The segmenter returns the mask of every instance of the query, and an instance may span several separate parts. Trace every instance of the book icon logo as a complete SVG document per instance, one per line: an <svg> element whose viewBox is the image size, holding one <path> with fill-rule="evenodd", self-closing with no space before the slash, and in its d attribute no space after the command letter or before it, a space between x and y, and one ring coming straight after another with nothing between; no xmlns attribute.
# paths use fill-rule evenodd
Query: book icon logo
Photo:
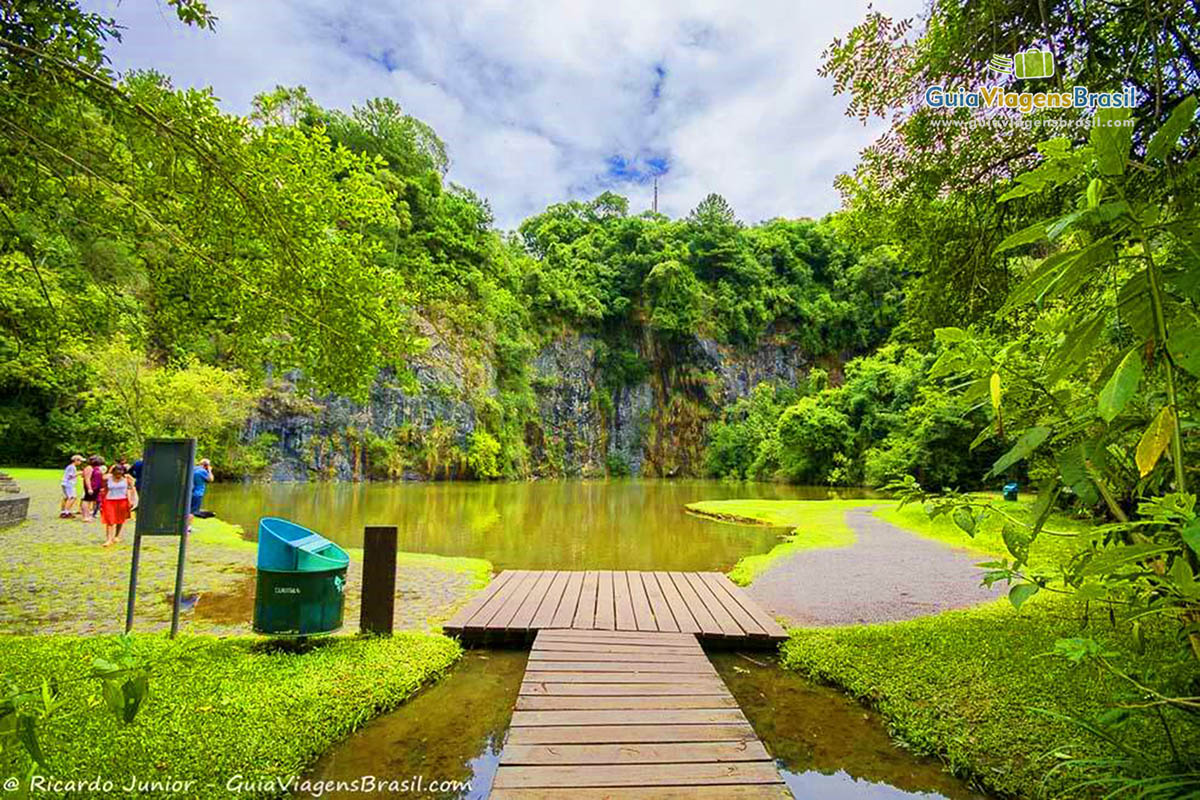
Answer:
<svg viewBox="0 0 1200 800"><path fill-rule="evenodd" d="M1014 76L1019 79L1043 79L1053 77L1055 70L1054 54L1048 49L1031 48L1011 56L999 54L994 54L989 62L989 68L995 73Z"/></svg>

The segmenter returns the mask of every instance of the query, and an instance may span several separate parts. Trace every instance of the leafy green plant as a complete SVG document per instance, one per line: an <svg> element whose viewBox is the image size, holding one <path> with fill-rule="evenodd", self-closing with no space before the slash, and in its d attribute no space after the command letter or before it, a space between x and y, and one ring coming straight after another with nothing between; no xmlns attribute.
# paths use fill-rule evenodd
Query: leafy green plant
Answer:
<svg viewBox="0 0 1200 800"><path fill-rule="evenodd" d="M72 704L62 690L67 682L98 681L101 690L102 706L126 724L131 724L150 696L151 663L134 649L132 638L121 637L118 650L107 658L97 656L93 660L91 672L84 676L65 678L44 678L37 688L22 687L11 681L6 681L7 686L0 698L0 773L7 775L23 774L22 790L27 793L30 779L39 770L48 767L48 758L39 735L39 728L52 719L57 723L60 718L75 713L91 713L100 706Z"/></svg>

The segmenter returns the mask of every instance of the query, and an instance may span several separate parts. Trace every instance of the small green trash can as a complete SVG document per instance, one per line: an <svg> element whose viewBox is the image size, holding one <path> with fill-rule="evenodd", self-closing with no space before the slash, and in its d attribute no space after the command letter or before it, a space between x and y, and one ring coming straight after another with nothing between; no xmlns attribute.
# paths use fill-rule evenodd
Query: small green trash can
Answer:
<svg viewBox="0 0 1200 800"><path fill-rule="evenodd" d="M281 518L263 518L260 522L258 536L257 578L253 626L255 632L277 636L305 636L329 633L341 627L343 622L345 579L349 561L349 555L334 543L310 530Z"/></svg>

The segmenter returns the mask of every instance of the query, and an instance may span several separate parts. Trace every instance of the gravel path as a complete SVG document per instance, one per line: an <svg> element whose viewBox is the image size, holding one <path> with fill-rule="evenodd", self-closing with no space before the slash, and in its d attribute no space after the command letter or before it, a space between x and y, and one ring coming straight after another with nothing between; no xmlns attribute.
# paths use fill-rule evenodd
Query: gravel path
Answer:
<svg viewBox="0 0 1200 800"><path fill-rule="evenodd" d="M954 548L915 535L875 517L869 507L847 511L846 521L856 534L857 542L851 547L802 551L777 563L758 577L748 589L749 594L774 614L802 626L823 626L904 620L980 603L1001 596L1007 589L1002 583L989 589L980 585L981 571L975 564L989 557L963 548Z"/></svg>

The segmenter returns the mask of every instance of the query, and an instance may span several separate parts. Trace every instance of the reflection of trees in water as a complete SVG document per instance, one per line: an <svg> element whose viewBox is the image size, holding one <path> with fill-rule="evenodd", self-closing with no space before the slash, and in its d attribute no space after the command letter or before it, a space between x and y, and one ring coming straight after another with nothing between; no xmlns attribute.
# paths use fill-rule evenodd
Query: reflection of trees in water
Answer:
<svg viewBox="0 0 1200 800"><path fill-rule="evenodd" d="M261 515L287 516L347 546L361 546L364 524L397 524L401 549L445 555L489 558L498 568L625 569L728 569L743 555L768 551L776 542L776 531L715 524L684 514L685 504L704 499L809 499L826 497L828 489L752 483L743 484L693 480L673 481L651 480L579 481L565 480L524 483L308 483L215 487L210 505L220 515L253 529Z"/></svg>
<svg viewBox="0 0 1200 800"><path fill-rule="evenodd" d="M765 665L755 664L735 654L723 653L709 656L764 744L788 772L800 774L812 771L828 775L841 770L857 781L885 784L907 792L931 793L954 800L981 797L952 775L935 759L917 758L891 741L880 715L867 709L835 689L811 682L795 672L780 669L772 660L753 655L756 661L763 660ZM811 796L834 796L834 788L826 783L813 783ZM869 796L861 787L852 796Z"/></svg>
<svg viewBox="0 0 1200 800"><path fill-rule="evenodd" d="M472 797L486 797L486 788L496 768L526 663L524 651L469 651L446 678L422 692L395 711L372 722L324 755L309 777L322 780L346 780L368 775L400 779L422 775L428 780L470 781L473 785Z"/></svg>

